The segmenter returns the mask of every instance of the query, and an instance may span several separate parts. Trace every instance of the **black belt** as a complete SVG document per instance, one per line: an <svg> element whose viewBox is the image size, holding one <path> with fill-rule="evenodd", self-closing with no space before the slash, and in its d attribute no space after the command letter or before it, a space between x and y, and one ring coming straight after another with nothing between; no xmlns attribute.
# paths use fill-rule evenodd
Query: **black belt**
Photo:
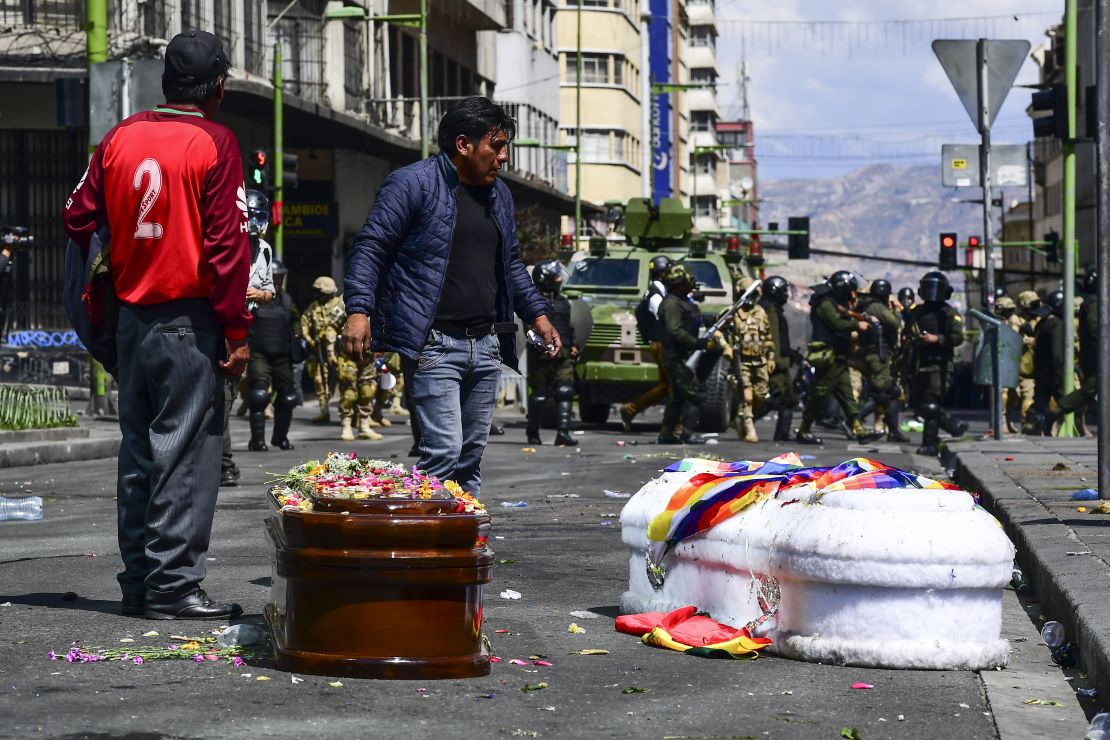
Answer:
<svg viewBox="0 0 1110 740"><path fill-rule="evenodd" d="M489 324L483 324L466 327L449 324L436 324L433 328L449 335L474 338L500 334L515 334L518 326L513 322L496 322Z"/></svg>

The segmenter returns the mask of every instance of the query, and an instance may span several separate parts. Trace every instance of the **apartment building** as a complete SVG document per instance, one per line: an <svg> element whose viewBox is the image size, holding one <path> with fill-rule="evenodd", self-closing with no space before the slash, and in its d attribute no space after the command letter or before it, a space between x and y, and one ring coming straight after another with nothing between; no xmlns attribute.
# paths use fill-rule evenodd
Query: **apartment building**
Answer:
<svg viewBox="0 0 1110 740"><path fill-rule="evenodd" d="M347 247L363 223L379 185L390 171L420 158L420 67L417 29L378 20L328 19L328 11L354 6L373 16L418 13L420 0L149 0L108 0L109 63L124 71L115 77L99 68L91 82L85 52L84 3L61 0L6 0L0 3L0 96L19 105L5 105L0 116L0 222L30 226L36 237L35 252L16 259L8 328L66 328L60 300L65 239L57 215L86 164L88 148L102 134L106 103L121 115L159 102L160 57L169 38L186 27L209 29L222 39L234 66L219 119L234 131L245 154L257 148L272 150L274 141L273 66L275 44L282 51L284 149L299 156L299 182L284 192L286 218L283 255L290 272L290 292L303 306L314 278L322 273L342 277ZM444 110L459 97L482 93L505 105L519 119L522 134L549 145L557 142L559 84L553 0L452 0L432 3L428 21L429 136L434 154L434 131ZM515 157L504 177L519 207L532 209L556 231L560 217L574 210L558 160L529 154ZM499 74L510 81L500 93Z"/></svg>
<svg viewBox="0 0 1110 740"><path fill-rule="evenodd" d="M701 230L721 229L727 224L728 216L721 202L727 199L726 186L729 172L727 152L717 135L717 123L722 118L718 103L719 73L716 57L717 34L716 17L716 0L685 0L684 7L688 29L683 43L682 66L690 84L705 87L688 89L684 96L689 135L681 139L686 153L682 161L688 163L688 173L682 178L681 195L688 197L695 215L695 227Z"/></svg>

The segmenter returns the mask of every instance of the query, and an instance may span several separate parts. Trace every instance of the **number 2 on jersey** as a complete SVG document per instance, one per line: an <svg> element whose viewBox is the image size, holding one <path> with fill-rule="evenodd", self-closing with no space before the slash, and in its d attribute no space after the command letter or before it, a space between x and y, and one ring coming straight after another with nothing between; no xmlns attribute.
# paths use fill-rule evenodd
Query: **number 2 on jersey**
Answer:
<svg viewBox="0 0 1110 740"><path fill-rule="evenodd" d="M154 222L146 222L145 219L159 196L162 186L162 174L158 161L152 158L147 158L140 163L134 172L133 186L136 191L142 187L144 173L148 175L148 183L140 202L136 228L133 238L140 239L161 239L165 230L161 224Z"/></svg>

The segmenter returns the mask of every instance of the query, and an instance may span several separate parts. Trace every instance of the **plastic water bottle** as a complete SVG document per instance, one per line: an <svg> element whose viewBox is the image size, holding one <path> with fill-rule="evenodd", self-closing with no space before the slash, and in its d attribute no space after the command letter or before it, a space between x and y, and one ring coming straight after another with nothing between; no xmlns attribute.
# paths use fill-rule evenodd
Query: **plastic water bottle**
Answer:
<svg viewBox="0 0 1110 740"><path fill-rule="evenodd" d="M37 495L23 498L13 499L0 497L0 521L11 520L39 520L43 517L42 498Z"/></svg>
<svg viewBox="0 0 1110 740"><path fill-rule="evenodd" d="M218 635L217 641L222 647L249 646L262 642L267 634L261 629L251 624L236 624L228 627Z"/></svg>
<svg viewBox="0 0 1110 740"><path fill-rule="evenodd" d="M1065 637L1065 630L1062 624L1056 621L1049 621L1044 624L1040 633L1043 641L1047 646L1054 649L1059 647L1064 643Z"/></svg>
<svg viewBox="0 0 1110 740"><path fill-rule="evenodd" d="M1022 571L1016 567L1012 571L1012 575L1011 584L1017 594L1022 595L1028 594L1030 590L1029 584L1025 581Z"/></svg>
<svg viewBox="0 0 1110 740"><path fill-rule="evenodd" d="M1110 713L1098 713L1092 719L1088 731L1084 738L1087 740L1110 740Z"/></svg>

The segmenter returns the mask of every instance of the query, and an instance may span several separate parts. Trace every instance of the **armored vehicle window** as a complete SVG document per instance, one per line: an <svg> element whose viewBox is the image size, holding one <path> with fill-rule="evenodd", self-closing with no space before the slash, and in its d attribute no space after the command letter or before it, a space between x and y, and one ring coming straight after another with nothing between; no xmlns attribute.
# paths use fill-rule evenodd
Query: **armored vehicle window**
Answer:
<svg viewBox="0 0 1110 740"><path fill-rule="evenodd" d="M705 288L714 289L721 289L724 287L716 264L710 261L696 260L688 260L683 263L690 269L699 285Z"/></svg>
<svg viewBox="0 0 1110 740"><path fill-rule="evenodd" d="M638 275L641 261L634 259L586 258L574 264L569 278L566 282L566 286L589 285L636 288L638 284Z"/></svg>

